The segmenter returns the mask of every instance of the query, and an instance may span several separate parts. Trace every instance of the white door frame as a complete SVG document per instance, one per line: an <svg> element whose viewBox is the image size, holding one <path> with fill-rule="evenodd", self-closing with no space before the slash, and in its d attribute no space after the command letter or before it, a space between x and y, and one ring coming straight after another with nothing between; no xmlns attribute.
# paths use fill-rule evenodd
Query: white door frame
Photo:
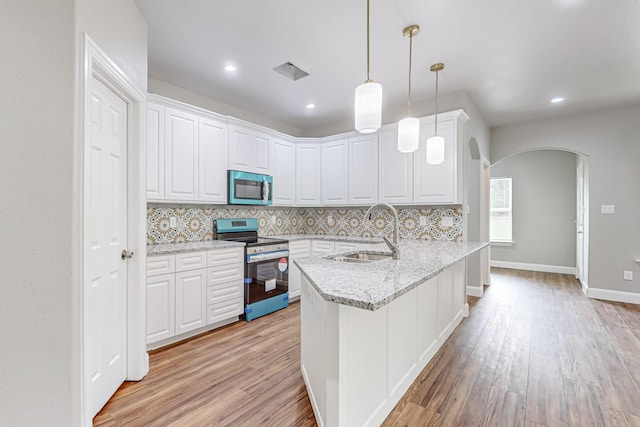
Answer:
<svg viewBox="0 0 640 427"><path fill-rule="evenodd" d="M90 426L92 422L89 412L87 378L87 354L85 343L91 331L87 330L87 314L84 308L87 302L84 287L87 280L84 266L85 212L84 208L87 179L84 158L90 135L91 78L95 77L116 93L126 102L129 125L127 132L128 142L128 175L127 194L128 212L127 216L128 228L127 248L135 253L128 268L127 285L127 380L141 380L148 371L148 355L146 351L145 330L145 275L146 253L146 200L145 183L146 171L144 133L145 96L128 78L110 58L85 33L81 61L82 67L80 89L80 121L82 128L79 147L79 157L77 161L81 164L79 174L81 180L78 204L79 214L75 221L79 229L80 284L79 291L80 314L77 318L78 326L75 330L80 331L79 356L80 371L79 376L81 425Z"/></svg>
<svg viewBox="0 0 640 427"><path fill-rule="evenodd" d="M590 160L589 156L578 154L578 162L582 162L582 177L577 177L577 179L582 179L582 206L577 206L577 209L582 209L583 215L583 229L582 240L576 233L576 245L582 245L582 272L579 271L579 260L576 258L576 277L580 282L583 293L588 296L589 246L589 186ZM581 252L578 247L576 253L577 258ZM578 190L581 186L577 183ZM576 217L576 222L579 220Z"/></svg>
<svg viewBox="0 0 640 427"><path fill-rule="evenodd" d="M490 170L491 164L485 157L481 157L481 197L480 204L481 208L480 217L480 240L483 242L490 242L490 177L491 175ZM481 251L481 275L482 281L481 286L487 285L488 287L491 283L490 268L490 245L489 245Z"/></svg>

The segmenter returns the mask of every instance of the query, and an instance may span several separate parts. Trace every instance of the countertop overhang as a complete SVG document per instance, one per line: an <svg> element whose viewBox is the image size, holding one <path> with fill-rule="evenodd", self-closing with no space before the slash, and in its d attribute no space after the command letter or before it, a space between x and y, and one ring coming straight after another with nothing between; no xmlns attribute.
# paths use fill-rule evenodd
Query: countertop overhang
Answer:
<svg viewBox="0 0 640 427"><path fill-rule="evenodd" d="M302 274L326 301L374 311L437 275L451 265L488 246L489 242L455 242L412 240L400 240L400 260L389 259L368 263L349 263L332 260L325 255L294 259L294 263L299 267ZM373 251L388 253L390 249L384 244L373 244L369 249Z"/></svg>

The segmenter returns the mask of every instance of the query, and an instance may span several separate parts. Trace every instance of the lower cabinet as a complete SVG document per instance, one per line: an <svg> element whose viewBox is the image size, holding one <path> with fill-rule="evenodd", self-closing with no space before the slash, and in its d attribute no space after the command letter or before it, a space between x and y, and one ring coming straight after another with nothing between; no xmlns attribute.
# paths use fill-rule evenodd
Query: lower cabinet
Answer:
<svg viewBox="0 0 640 427"><path fill-rule="evenodd" d="M303 258L311 255L311 241L308 240L289 241L289 281L288 285L289 299L297 299L300 295L301 273L297 265L293 262L295 258Z"/></svg>
<svg viewBox="0 0 640 427"><path fill-rule="evenodd" d="M181 335L193 331L204 331L208 326L212 327L221 322L232 320L242 313L244 308L244 286L243 282L244 260L242 246L205 251L153 256L147 257L146 302L146 340L148 345L164 341L161 345L168 344L170 339L175 337L174 341L178 341Z"/></svg>

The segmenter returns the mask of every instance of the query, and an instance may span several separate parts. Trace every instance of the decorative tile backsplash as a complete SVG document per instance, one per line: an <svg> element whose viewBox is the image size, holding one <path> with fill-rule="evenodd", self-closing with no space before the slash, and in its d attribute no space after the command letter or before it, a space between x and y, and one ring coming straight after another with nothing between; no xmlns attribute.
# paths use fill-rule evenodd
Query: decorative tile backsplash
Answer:
<svg viewBox="0 0 640 427"><path fill-rule="evenodd" d="M147 211L147 244L158 244L213 240L213 220L219 218L257 218L259 223L259 233L264 236L296 234L310 234L371 237L386 235L390 237L393 232L393 216L388 209L375 209L369 222L364 220L365 208L291 208L269 207L242 207L228 206L212 208L208 206L149 204ZM450 207L435 208L425 207L397 207L400 225L400 238L455 241L461 241L463 236L462 227L462 208ZM443 227L440 222L443 217L452 217L453 227ZM176 227L170 227L170 217L176 217ZM420 217L426 217L426 225L420 225Z"/></svg>

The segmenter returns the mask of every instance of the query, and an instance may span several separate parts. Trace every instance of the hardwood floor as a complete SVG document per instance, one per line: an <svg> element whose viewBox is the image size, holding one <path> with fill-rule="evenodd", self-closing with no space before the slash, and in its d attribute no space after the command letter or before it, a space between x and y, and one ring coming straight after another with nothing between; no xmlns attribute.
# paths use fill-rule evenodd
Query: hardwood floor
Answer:
<svg viewBox="0 0 640 427"><path fill-rule="evenodd" d="M383 425L388 426L640 426L640 306L594 300L584 297L575 278L565 275L498 269L492 269L492 284L481 299L470 297L471 312L410 388ZM299 369L299 304L295 303L288 308L251 322L240 322L150 355L150 372L142 382L124 384L93 421L95 426L310 426L316 425Z"/></svg>

